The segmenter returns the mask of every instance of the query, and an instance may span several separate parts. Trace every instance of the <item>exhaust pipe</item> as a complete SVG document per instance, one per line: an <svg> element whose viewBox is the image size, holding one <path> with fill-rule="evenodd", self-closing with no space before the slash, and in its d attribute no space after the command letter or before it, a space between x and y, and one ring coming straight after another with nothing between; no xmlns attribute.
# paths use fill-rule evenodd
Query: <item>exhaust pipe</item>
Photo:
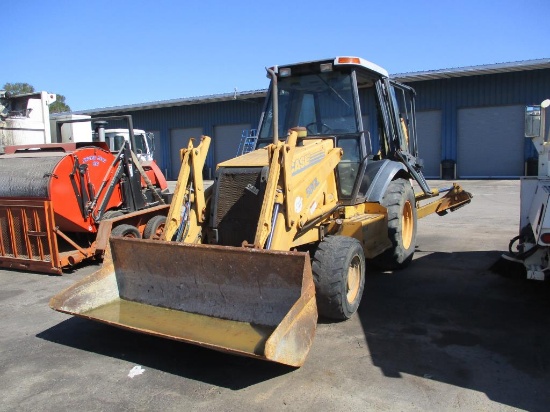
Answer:
<svg viewBox="0 0 550 412"><path fill-rule="evenodd" d="M265 68L271 77L272 81L271 86L272 99L273 115L273 144L277 144L279 139L278 134L278 84L277 75L273 69Z"/></svg>
<svg viewBox="0 0 550 412"><path fill-rule="evenodd" d="M105 128L108 123L107 121L97 121L93 123L96 128L98 136L98 141L101 142L105 142Z"/></svg>

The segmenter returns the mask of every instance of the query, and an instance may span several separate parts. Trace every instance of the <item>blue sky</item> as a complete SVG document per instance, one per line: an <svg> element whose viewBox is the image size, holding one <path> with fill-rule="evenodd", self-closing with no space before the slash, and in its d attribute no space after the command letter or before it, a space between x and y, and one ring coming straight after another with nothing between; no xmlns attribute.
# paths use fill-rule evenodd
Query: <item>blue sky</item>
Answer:
<svg viewBox="0 0 550 412"><path fill-rule="evenodd" d="M355 55L371 60L393 73L410 72L534 59L550 57L550 0L515 1L509 0L372 1L368 0L314 1L284 0L267 2L242 0L228 1L198 0L112 1L43 1L39 0L9 1L2 8L2 64L0 70L0 87L7 82L26 82L41 90L63 94L73 110L79 110L178 98L267 88L268 84L264 67L344 55Z"/></svg>

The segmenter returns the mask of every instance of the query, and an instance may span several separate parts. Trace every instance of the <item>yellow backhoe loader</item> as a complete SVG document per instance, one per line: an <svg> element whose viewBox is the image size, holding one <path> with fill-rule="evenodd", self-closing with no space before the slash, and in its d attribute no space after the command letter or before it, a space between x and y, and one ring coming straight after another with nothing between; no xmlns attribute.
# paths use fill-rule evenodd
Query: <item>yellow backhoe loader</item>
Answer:
<svg viewBox="0 0 550 412"><path fill-rule="evenodd" d="M102 269L52 298L50 305L55 310L133 330L215 349L301 367L314 338L318 314L341 321L352 316L360 305L367 263L386 269L402 268L411 262L416 243L417 219L432 213L444 214L470 202L472 196L455 184L443 196L421 207L421 201L437 197L442 191L430 189L421 172L415 127L414 90L391 80L383 68L354 56L325 60L268 68L271 84L261 120L256 150L218 165L213 186L205 192L201 173L211 139L203 136L196 148L192 142L181 152L182 164L177 186L160 241L112 237ZM367 129L376 129L379 150L373 151ZM418 182L419 192L414 194L411 180Z"/></svg>

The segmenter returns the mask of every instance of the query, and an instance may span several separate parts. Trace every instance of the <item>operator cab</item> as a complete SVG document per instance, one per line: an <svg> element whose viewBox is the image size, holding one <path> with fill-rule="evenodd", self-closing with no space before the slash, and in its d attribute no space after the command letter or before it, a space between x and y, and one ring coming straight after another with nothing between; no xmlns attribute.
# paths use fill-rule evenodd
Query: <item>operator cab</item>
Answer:
<svg viewBox="0 0 550 412"><path fill-rule="evenodd" d="M140 161L149 161L153 160L154 142L154 135L151 133L144 132L146 131L134 129L134 138L136 147L132 149ZM111 152L116 154L120 149L125 141L130 141L128 129L109 129L105 131L105 140L108 145Z"/></svg>
<svg viewBox="0 0 550 412"><path fill-rule="evenodd" d="M354 199L365 195L371 180L369 173L374 176L380 166L375 164L376 160L387 159L403 162L419 172L420 168L416 160L417 151L414 118L414 91L409 87L390 80L386 70L366 60L355 57L339 57L321 61L302 63L286 66L278 66L272 69L277 74L278 106L278 136L285 138L292 127L305 127L308 136L300 142L305 145L308 139L333 139L336 146L343 149L343 156L338 166L338 177L341 199ZM273 106L272 85L260 122L257 149L272 143L273 132ZM375 153L369 130L374 130L378 138L375 142Z"/></svg>

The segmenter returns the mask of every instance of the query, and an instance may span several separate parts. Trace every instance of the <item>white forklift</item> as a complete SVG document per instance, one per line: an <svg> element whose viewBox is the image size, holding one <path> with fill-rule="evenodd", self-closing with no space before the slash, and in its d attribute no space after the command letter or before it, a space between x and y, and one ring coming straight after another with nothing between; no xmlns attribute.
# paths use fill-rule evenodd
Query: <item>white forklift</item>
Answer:
<svg viewBox="0 0 550 412"><path fill-rule="evenodd" d="M509 248L510 254L502 255L505 259L523 264L526 270L528 279L543 280L550 276L550 213L548 209L550 202L550 130L546 127L545 118L550 106L550 98L543 101L540 105L526 106L525 117L525 137L531 139L538 152L538 176L521 177L521 181L519 234L510 241Z"/></svg>

